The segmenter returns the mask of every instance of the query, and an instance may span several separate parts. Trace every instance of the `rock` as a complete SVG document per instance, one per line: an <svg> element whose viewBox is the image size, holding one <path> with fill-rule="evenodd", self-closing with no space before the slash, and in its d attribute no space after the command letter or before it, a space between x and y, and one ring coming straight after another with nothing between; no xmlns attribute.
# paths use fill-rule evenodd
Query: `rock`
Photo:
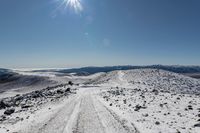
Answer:
<svg viewBox="0 0 200 133"><path fill-rule="evenodd" d="M23 100L23 96L18 96L18 95L14 97L15 101L18 101Z"/></svg>
<svg viewBox="0 0 200 133"><path fill-rule="evenodd" d="M177 97L177 100L180 100L180 97Z"/></svg>
<svg viewBox="0 0 200 133"><path fill-rule="evenodd" d="M126 101L126 99L123 100L124 104L128 103Z"/></svg>
<svg viewBox="0 0 200 133"><path fill-rule="evenodd" d="M112 106L112 103L110 103L110 106Z"/></svg>
<svg viewBox="0 0 200 133"><path fill-rule="evenodd" d="M10 107L15 105L15 100L14 100L11 98L4 98L6 99L2 99L0 102L0 109L7 108L5 107Z"/></svg>
<svg viewBox="0 0 200 133"><path fill-rule="evenodd" d="M156 95L158 95L159 91L155 89L153 89L152 92Z"/></svg>
<svg viewBox="0 0 200 133"><path fill-rule="evenodd" d="M74 84L72 83L74 82L70 81L67 83L72 86Z"/></svg>
<svg viewBox="0 0 200 133"><path fill-rule="evenodd" d="M195 127L200 127L200 123L198 123L193 126Z"/></svg>
<svg viewBox="0 0 200 133"><path fill-rule="evenodd" d="M138 111L142 108L141 107L140 105L136 105L134 111Z"/></svg>
<svg viewBox="0 0 200 133"><path fill-rule="evenodd" d="M143 107L139 105L136 105L134 111L139 111L141 109L146 109L146 107Z"/></svg>
<svg viewBox="0 0 200 133"><path fill-rule="evenodd" d="M188 105L188 109L191 110L193 110L193 107L190 105Z"/></svg>
<svg viewBox="0 0 200 133"><path fill-rule="evenodd" d="M115 93L115 95L120 95L120 91L118 90L116 90Z"/></svg>
<svg viewBox="0 0 200 133"><path fill-rule="evenodd" d="M70 92L71 90L71 88L67 88L65 91L66 92Z"/></svg>
<svg viewBox="0 0 200 133"><path fill-rule="evenodd" d="M3 114L0 118L0 121L2 121L6 120L6 116L4 115Z"/></svg>
<svg viewBox="0 0 200 133"><path fill-rule="evenodd" d="M163 107L163 104L160 104L160 107Z"/></svg>
<svg viewBox="0 0 200 133"><path fill-rule="evenodd" d="M2 99L0 102L0 109L2 109L6 108L6 106L4 102L3 101Z"/></svg>
<svg viewBox="0 0 200 133"><path fill-rule="evenodd" d="M3 114L10 115L15 112L15 109L13 108L9 109L8 109L4 112L5 113Z"/></svg>
<svg viewBox="0 0 200 133"><path fill-rule="evenodd" d="M34 105L23 105L21 106L22 110L24 108L29 108L33 106Z"/></svg>
<svg viewBox="0 0 200 133"><path fill-rule="evenodd" d="M33 93L32 93L31 97L33 98L37 98L40 97L39 93L35 93L37 92Z"/></svg>
<svg viewBox="0 0 200 133"><path fill-rule="evenodd" d="M64 92L63 91L59 89L60 90L57 90L58 95L59 94L63 94Z"/></svg>
<svg viewBox="0 0 200 133"><path fill-rule="evenodd" d="M104 99L108 98L108 96L103 96Z"/></svg>
<svg viewBox="0 0 200 133"><path fill-rule="evenodd" d="M160 122L156 121L155 123L156 125L160 125Z"/></svg>

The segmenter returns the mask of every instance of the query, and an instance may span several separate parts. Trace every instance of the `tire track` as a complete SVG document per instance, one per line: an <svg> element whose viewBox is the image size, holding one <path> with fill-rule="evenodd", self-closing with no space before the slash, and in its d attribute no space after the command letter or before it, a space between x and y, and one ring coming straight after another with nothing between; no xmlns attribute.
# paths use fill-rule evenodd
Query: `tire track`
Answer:
<svg viewBox="0 0 200 133"><path fill-rule="evenodd" d="M95 101L95 107L97 111L98 109L99 115L103 124L105 128L107 133L139 133L139 132L136 128L132 123L129 126L126 120L122 119L115 113L109 109L99 101L95 98L94 97Z"/></svg>
<svg viewBox="0 0 200 133"><path fill-rule="evenodd" d="M70 100L57 112L47 120L43 122L42 121L42 125L39 123L35 125L31 126L33 127L28 130L28 132L21 132L24 133L139 133L136 128L132 125L131 124L127 125L126 121L121 119L119 116L109 109L102 103L98 100L96 98L92 90L88 89L78 95Z"/></svg>
<svg viewBox="0 0 200 133"><path fill-rule="evenodd" d="M91 95L87 94L89 95L84 95L82 98L82 104L81 102L80 112L78 116L77 122L75 127L73 133L105 133L105 130L99 118L98 114L95 109L94 107L93 100L91 97Z"/></svg>

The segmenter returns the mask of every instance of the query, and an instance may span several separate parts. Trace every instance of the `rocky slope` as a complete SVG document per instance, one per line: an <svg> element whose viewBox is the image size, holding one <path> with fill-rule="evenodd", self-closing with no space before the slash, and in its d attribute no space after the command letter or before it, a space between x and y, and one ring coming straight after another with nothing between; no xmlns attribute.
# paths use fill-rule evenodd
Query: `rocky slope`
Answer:
<svg viewBox="0 0 200 133"><path fill-rule="evenodd" d="M196 94L200 94L200 81L186 76L162 70L154 69L138 69L136 70L116 71L111 72L101 75L95 79L94 79L89 83L93 84L119 86L125 86L123 85L129 86L138 85L142 86L142 89L146 89L151 90L155 89L159 91L165 92L178 93Z"/></svg>
<svg viewBox="0 0 200 133"><path fill-rule="evenodd" d="M51 87L48 87L41 90L35 91L29 92L31 93L26 93L21 95L19 94L13 97L9 97L1 99L0 100L0 124L6 123L10 123L12 120L15 124L17 121L21 121L20 120L25 118L23 117L28 117L28 115L23 116L22 118L16 117L18 118L13 118L11 114L16 113L17 116L24 112L25 114L29 113L27 112L33 113L41 108L41 106L42 106L47 103L51 103L63 98L68 97L69 95L74 93L75 95L75 89L71 84L63 84Z"/></svg>

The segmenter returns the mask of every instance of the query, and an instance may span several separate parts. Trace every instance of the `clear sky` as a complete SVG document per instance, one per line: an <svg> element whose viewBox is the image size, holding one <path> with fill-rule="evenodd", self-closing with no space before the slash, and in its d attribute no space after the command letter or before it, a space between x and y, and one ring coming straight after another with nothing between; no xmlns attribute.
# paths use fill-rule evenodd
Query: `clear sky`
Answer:
<svg viewBox="0 0 200 133"><path fill-rule="evenodd" d="M165 64L196 65L200 65L200 0L68 0L0 0L0 67L5 68L11 68L60 67L100 66L121 65L136 65L159 64Z"/></svg>

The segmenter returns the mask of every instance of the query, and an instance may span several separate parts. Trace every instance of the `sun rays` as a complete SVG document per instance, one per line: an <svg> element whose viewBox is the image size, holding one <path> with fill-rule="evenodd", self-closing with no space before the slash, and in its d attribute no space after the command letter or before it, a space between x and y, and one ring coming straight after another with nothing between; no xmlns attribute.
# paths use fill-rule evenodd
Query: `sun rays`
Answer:
<svg viewBox="0 0 200 133"><path fill-rule="evenodd" d="M67 1L66 6L71 8L77 13L81 12L82 10L83 12L83 7L81 3L81 0L65 0L63 1Z"/></svg>
<svg viewBox="0 0 200 133"><path fill-rule="evenodd" d="M83 11L83 7L81 1L82 0L57 0L55 1L59 2L59 6L56 8L60 10L67 9L69 9L73 11L78 14L82 12Z"/></svg>

